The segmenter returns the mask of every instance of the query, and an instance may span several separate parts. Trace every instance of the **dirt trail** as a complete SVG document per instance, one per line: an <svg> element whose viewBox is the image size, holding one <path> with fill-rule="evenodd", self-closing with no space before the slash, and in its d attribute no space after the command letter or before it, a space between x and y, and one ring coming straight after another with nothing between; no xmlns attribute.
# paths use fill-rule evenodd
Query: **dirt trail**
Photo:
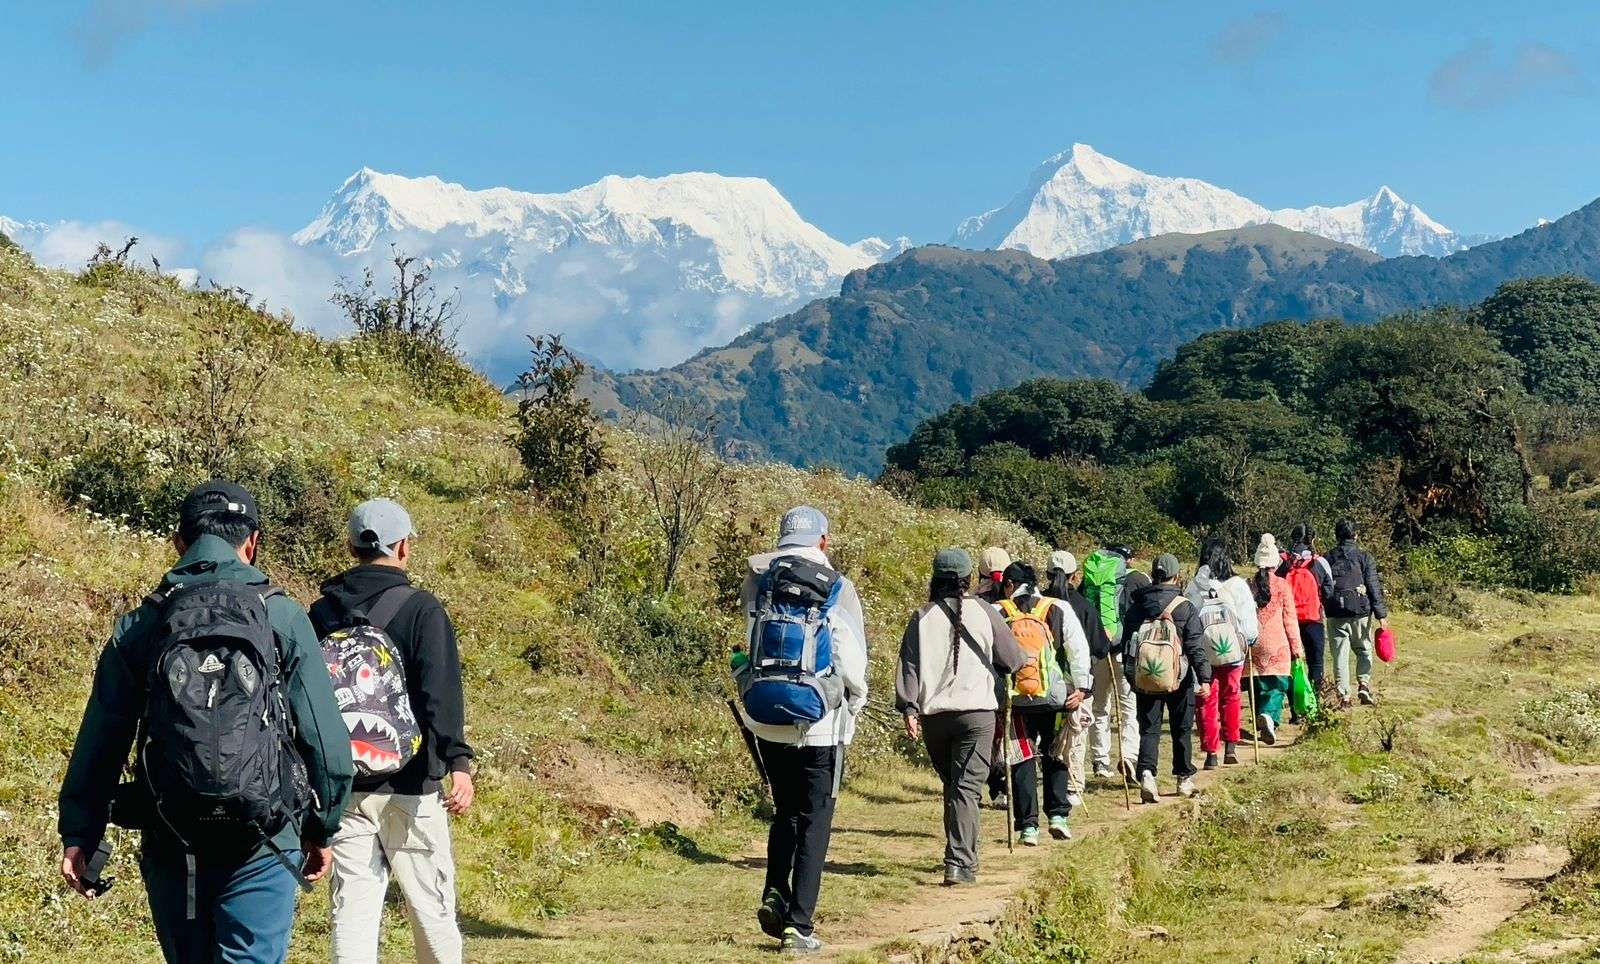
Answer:
<svg viewBox="0 0 1600 964"><path fill-rule="evenodd" d="M1397 957L1398 964L1426 964L1458 960L1477 950L1491 933L1522 910L1535 895L1536 887L1563 867L1568 855L1564 848L1538 844L1518 849L1506 862L1470 864L1444 863L1423 866L1424 882L1440 889L1447 899L1432 929L1407 943ZM1585 792L1576 809L1592 809L1600 805L1600 766L1577 766L1547 763L1524 776L1532 789L1543 796L1567 786L1581 786Z"/></svg>

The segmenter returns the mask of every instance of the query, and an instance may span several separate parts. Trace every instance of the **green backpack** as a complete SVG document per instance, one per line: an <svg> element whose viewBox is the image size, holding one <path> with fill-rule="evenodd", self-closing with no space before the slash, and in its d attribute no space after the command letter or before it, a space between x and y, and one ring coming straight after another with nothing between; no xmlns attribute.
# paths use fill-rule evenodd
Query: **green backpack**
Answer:
<svg viewBox="0 0 1600 964"><path fill-rule="evenodd" d="M1109 637L1114 641L1120 639L1120 623L1128 564L1121 554L1103 549L1091 553L1083 564L1083 591L1090 604L1098 610L1103 625Z"/></svg>

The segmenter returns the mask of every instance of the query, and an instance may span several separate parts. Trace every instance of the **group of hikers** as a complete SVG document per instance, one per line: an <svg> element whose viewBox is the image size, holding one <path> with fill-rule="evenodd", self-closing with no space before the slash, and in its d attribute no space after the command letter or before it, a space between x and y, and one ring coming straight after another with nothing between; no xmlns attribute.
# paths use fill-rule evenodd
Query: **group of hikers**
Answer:
<svg viewBox="0 0 1600 964"><path fill-rule="evenodd" d="M1198 721L1205 769L1238 763L1244 678L1250 679L1256 741L1272 745L1288 709L1290 716L1377 702L1372 677L1374 646L1392 645L1382 583L1373 557L1359 546L1353 519L1337 522L1335 548L1319 555L1310 523L1294 526L1288 551L1263 533L1242 575L1224 538L1207 539L1189 580L1173 554L1158 554L1147 575L1132 567L1133 549L1111 543L1080 561L1068 550L1050 552L1043 574L998 546L980 552L978 565L964 548L942 548L932 561L927 603L912 614L901 639L895 673L895 705L909 739L922 742L943 786L945 886L976 882L983 794L1009 813L1011 831L1025 847L1040 844L1040 782L1046 831L1055 840L1071 839L1070 817L1083 803L1090 760L1095 778L1137 785L1144 804L1159 802L1157 778L1163 722L1171 733L1171 771L1181 798L1197 794L1191 737ZM751 557L742 595L748 643L732 657L739 712L755 760L771 790L774 813L758 925L788 953L819 952L814 917L848 745L868 704L867 639L857 589L828 563L829 522L819 509L800 505L782 516L776 550ZM1326 640L1332 639L1332 678L1327 678Z"/></svg>
<svg viewBox="0 0 1600 964"><path fill-rule="evenodd" d="M420 962L461 962L449 820L473 806L472 749L466 742L460 660L452 622L435 596L411 585L407 572L416 537L408 511L392 500L375 499L356 506L347 523L354 566L326 581L308 613L254 566L262 537L260 512L251 492L215 479L193 489L182 502L173 542L179 558L148 598L117 622L100 659L60 794L61 875L72 889L91 898L109 890L107 823L141 831L140 868L160 949L173 964L273 964L285 960L298 895L325 876L330 880L332 958L337 962L376 962L385 894L391 877L403 893ZM132 780L122 782L123 765L136 747Z"/></svg>
<svg viewBox="0 0 1600 964"><path fill-rule="evenodd" d="M449 820L474 804L456 632L441 603L407 577L416 537L408 511L388 498L361 502L348 517L348 548L356 564L326 581L308 612L254 566L263 534L257 501L241 486L216 479L194 488L182 502L173 543L179 558L148 597L116 623L100 659L60 793L61 877L88 898L110 889L108 823L142 832L139 862L159 945L169 963L284 961L298 894L329 878L333 961L376 962L384 898L391 877L403 893L419 961L461 961ZM1198 718L1206 769L1237 762L1243 675L1252 678L1257 739L1274 743L1300 658L1328 703L1371 702L1374 629L1387 633L1387 609L1377 568L1348 518L1337 523L1337 547L1319 556L1310 525L1296 526L1288 552L1263 534L1248 577L1237 573L1225 540L1207 540L1189 582L1172 554L1157 555L1148 576L1131 566L1132 549L1112 544L1079 561L1065 549L1050 553L1044 573L995 546L981 552L979 566L963 548L943 549L933 558L927 602L911 615L899 645L894 700L907 737L923 744L943 784L945 885L976 881L983 789L1006 809L1023 846L1040 843L1040 783L1048 835L1070 840L1069 818L1083 803L1089 762L1097 779L1118 776L1154 804L1163 719L1171 732L1178 795L1194 795L1191 735ZM789 954L820 951L814 919L848 747L868 706L868 639L861 600L851 580L831 566L827 515L803 504L782 515L776 549L749 558L741 595L748 635L732 659L740 724L774 802L759 926ZM1332 645L1333 679L1325 682L1324 630Z"/></svg>

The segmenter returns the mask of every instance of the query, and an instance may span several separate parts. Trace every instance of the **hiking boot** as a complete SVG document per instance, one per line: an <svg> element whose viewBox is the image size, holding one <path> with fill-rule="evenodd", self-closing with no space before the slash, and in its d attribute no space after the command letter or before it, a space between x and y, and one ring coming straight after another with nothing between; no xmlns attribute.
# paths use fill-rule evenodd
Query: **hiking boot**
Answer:
<svg viewBox="0 0 1600 964"><path fill-rule="evenodd" d="M1008 796L1004 793L1000 793L992 798L991 804L994 809L1002 811L1009 811L1010 806Z"/></svg>
<svg viewBox="0 0 1600 964"><path fill-rule="evenodd" d="M757 919L761 929L766 935L781 940L784 934L783 915L783 901L777 890L769 890L761 905L756 912Z"/></svg>
<svg viewBox="0 0 1600 964"><path fill-rule="evenodd" d="M975 884L976 880L975 872L969 869L946 866L943 886L951 887Z"/></svg>
<svg viewBox="0 0 1600 964"><path fill-rule="evenodd" d="M1021 830L1019 836L1020 843L1024 846L1031 847L1039 846L1040 834L1038 827L1028 827Z"/></svg>
<svg viewBox="0 0 1600 964"><path fill-rule="evenodd" d="M781 954L810 954L822 951L824 944L813 935L803 935L795 927L789 927L784 929L781 940Z"/></svg>
<svg viewBox="0 0 1600 964"><path fill-rule="evenodd" d="M1111 778L1114 772L1109 763L1095 763L1093 771L1093 775L1096 779L1107 780Z"/></svg>
<svg viewBox="0 0 1600 964"><path fill-rule="evenodd" d="M1203 768L1206 770L1214 770L1218 768L1219 764L1218 754L1214 752L1208 752L1205 757Z"/></svg>
<svg viewBox="0 0 1600 964"><path fill-rule="evenodd" d="M1159 802L1159 793L1154 773L1146 772L1140 777L1139 782L1141 801L1146 804Z"/></svg>
<svg viewBox="0 0 1600 964"><path fill-rule="evenodd" d="M1233 743L1226 743L1223 761L1225 765L1234 765L1238 764L1236 749L1237 744Z"/></svg>
<svg viewBox="0 0 1600 964"><path fill-rule="evenodd" d="M1183 798L1187 799L1192 798L1198 793L1198 789L1192 777L1185 777L1180 780L1178 787L1178 795Z"/></svg>
<svg viewBox="0 0 1600 964"><path fill-rule="evenodd" d="M1257 716L1258 731L1261 743L1271 746L1276 744L1276 725L1270 716L1264 713Z"/></svg>
<svg viewBox="0 0 1600 964"><path fill-rule="evenodd" d="M1358 692L1358 696L1359 702L1363 705L1371 706L1376 705L1377 700L1369 684L1364 682L1359 685Z"/></svg>
<svg viewBox="0 0 1600 964"><path fill-rule="evenodd" d="M1072 839L1066 816L1050 816L1048 823L1049 833L1053 839L1064 841Z"/></svg>

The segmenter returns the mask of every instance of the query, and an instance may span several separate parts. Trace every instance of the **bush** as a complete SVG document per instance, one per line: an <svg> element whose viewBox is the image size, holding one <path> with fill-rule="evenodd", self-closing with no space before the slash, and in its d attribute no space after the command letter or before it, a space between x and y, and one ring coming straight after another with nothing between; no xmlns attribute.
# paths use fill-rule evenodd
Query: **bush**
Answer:
<svg viewBox="0 0 1600 964"><path fill-rule="evenodd" d="M1517 719L1519 724L1551 740L1561 746L1581 751L1600 747L1600 686L1587 690L1567 691L1548 697L1525 701L1519 709ZM1584 664L1580 671L1587 673L1590 667Z"/></svg>
<svg viewBox="0 0 1600 964"><path fill-rule="evenodd" d="M578 505L588 496L591 480L606 468L607 461L598 418L579 391L587 366L564 345L559 335L532 337L531 367L518 378L517 428L511 440L526 471L528 486L559 505Z"/></svg>
<svg viewBox="0 0 1600 964"><path fill-rule="evenodd" d="M627 599L603 591L579 601L584 614L598 623L603 648L615 658L623 672L634 683L651 692L698 694L720 692L726 673L724 641L727 637L728 617L701 610L670 597L639 596Z"/></svg>

